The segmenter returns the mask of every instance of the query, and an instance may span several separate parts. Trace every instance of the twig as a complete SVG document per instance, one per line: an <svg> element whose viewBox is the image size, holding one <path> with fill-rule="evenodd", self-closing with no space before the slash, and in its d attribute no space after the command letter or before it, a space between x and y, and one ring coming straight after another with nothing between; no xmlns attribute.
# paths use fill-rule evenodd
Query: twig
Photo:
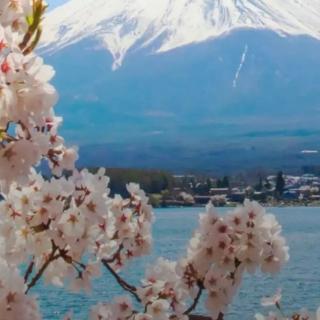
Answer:
<svg viewBox="0 0 320 320"><path fill-rule="evenodd" d="M123 244L121 244L117 250L113 255L112 257L107 259L103 259L104 262L109 264L115 261L117 257L118 257L120 253L123 248Z"/></svg>
<svg viewBox="0 0 320 320"><path fill-rule="evenodd" d="M27 282L33 270L34 264L34 258L33 256L32 260L29 265L26 271L24 278L24 283L28 283Z"/></svg>
<svg viewBox="0 0 320 320"><path fill-rule="evenodd" d="M141 302L141 300L136 291L137 291L136 287L126 282L123 278L118 275L115 271L109 264L107 260L103 259L102 262L103 264L116 280L119 285L126 291L127 291L133 295L138 302Z"/></svg>
<svg viewBox="0 0 320 320"><path fill-rule="evenodd" d="M203 288L203 283L199 280L197 283L199 289L197 295L194 300L192 304L184 313L186 315L190 314L191 312L195 310L196 307L199 302L204 286Z"/></svg>
<svg viewBox="0 0 320 320"><path fill-rule="evenodd" d="M35 275L31 281L27 286L27 288L25 294L27 294L31 288L35 286L35 285L41 277L51 262L57 259L62 256L59 254L55 255L57 248L53 242L52 246L53 245L52 251L50 255L46 261L39 270L37 274Z"/></svg>

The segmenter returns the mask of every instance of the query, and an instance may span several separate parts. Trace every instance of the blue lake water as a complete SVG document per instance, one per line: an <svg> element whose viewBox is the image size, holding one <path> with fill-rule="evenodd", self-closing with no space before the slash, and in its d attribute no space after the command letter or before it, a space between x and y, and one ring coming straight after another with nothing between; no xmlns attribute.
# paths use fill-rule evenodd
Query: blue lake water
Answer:
<svg viewBox="0 0 320 320"><path fill-rule="evenodd" d="M283 231L290 247L290 261L281 273L275 277L266 276L259 273L254 276L246 276L242 286L226 318L231 320L246 319L253 319L256 311L265 311L260 305L260 301L263 296L273 294L280 286L283 290L283 299L282 303L285 310L292 311L304 306L314 311L320 304L320 208L304 208L273 208L268 211L275 213L283 227ZM134 284L138 284L144 273L145 265L152 263L159 256L175 260L184 255L187 242L197 225L198 217L201 208L156 209L156 220L153 233L154 237L154 248L153 255L134 261L121 273ZM107 273L103 277L94 282L92 295L80 294L70 294L63 290L40 285L33 289L33 293L38 294L45 320L52 320L59 319L72 308L76 320L83 320L87 319L88 310L91 305L101 301L109 301L116 295L124 293ZM197 310L200 314L204 309L200 305ZM221 209L222 213L229 209Z"/></svg>

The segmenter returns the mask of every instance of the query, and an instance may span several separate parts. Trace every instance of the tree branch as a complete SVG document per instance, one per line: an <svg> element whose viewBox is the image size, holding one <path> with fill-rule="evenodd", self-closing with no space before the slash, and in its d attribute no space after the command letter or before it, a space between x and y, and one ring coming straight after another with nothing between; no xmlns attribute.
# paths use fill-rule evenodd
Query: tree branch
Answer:
<svg viewBox="0 0 320 320"><path fill-rule="evenodd" d="M101 260L105 263L109 263L107 264L114 262L119 255L121 251L123 248L123 244L121 244L117 250L113 255L111 258Z"/></svg>
<svg viewBox="0 0 320 320"><path fill-rule="evenodd" d="M136 291L137 291L136 287L133 286L126 282L123 278L118 275L115 271L109 264L107 260L103 259L102 262L103 264L111 274L116 280L119 285L126 291L133 295L138 302L141 302L141 300Z"/></svg>
<svg viewBox="0 0 320 320"><path fill-rule="evenodd" d="M27 282L33 270L34 264L34 258L33 256L32 260L29 265L26 271L24 278L24 283L28 283Z"/></svg>
<svg viewBox="0 0 320 320"><path fill-rule="evenodd" d="M200 298L202 294L203 288L204 290L203 284L199 279L197 283L199 289L197 295L194 300L192 304L184 313L186 315L190 314L191 312L195 310L196 307L199 302Z"/></svg>
<svg viewBox="0 0 320 320"><path fill-rule="evenodd" d="M39 270L37 274L36 274L28 285L27 286L27 290L26 288L25 294L28 294L29 290L33 287L34 287L45 271L52 261L53 261L59 258L60 256L60 254L55 255L57 248L53 242L52 252L46 261Z"/></svg>

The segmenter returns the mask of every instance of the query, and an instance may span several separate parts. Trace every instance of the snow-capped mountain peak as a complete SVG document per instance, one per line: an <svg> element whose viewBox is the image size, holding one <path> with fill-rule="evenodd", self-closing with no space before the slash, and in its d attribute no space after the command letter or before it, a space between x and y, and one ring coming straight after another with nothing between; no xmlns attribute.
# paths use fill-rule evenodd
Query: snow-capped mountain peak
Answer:
<svg viewBox="0 0 320 320"><path fill-rule="evenodd" d="M218 37L235 29L240 28L269 29L283 35L308 35L315 38L320 39L320 0L315 0L70 0L65 4L49 12L45 20L42 47L46 52L54 52L87 38L95 38L111 53L114 59L113 69L120 66L127 52L132 48L142 48L150 45L156 53L168 51L178 47Z"/></svg>

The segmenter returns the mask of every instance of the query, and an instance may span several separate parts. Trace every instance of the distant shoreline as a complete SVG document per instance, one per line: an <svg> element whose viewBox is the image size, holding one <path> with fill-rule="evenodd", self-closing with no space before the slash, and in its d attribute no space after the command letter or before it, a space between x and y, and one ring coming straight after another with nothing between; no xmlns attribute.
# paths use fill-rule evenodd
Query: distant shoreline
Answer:
<svg viewBox="0 0 320 320"><path fill-rule="evenodd" d="M295 203L297 204L286 204L266 203L260 203L263 207L268 208L290 208L288 207L297 208L320 208L320 202L316 202L314 203L302 204ZM158 206L153 208L156 209L168 209L179 208L183 209L188 208L205 208L206 204L196 204L194 205L178 205ZM241 205L241 202L236 204L220 206L215 206L218 208L233 208L237 206Z"/></svg>

